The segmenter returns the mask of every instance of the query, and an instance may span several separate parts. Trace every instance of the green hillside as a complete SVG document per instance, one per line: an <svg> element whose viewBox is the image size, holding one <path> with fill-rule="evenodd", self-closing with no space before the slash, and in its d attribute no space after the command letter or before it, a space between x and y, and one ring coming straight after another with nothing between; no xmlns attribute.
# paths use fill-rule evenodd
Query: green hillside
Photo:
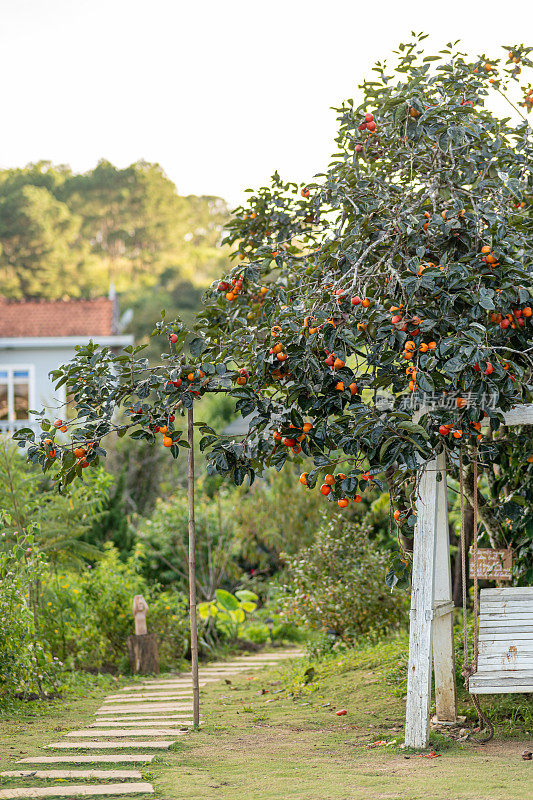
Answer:
<svg viewBox="0 0 533 800"><path fill-rule="evenodd" d="M224 199L210 196L180 196L174 184L159 165L140 161L121 170L103 159L94 169L82 174L75 173L67 166L44 161L21 168L0 170L0 295L9 299L40 298L89 297L106 294L113 283L121 298L121 311L131 307L134 313L129 326L139 340L148 335L163 306L171 316L178 314L190 322L199 306L203 288L224 271L225 249L220 247L222 228L230 216Z"/></svg>

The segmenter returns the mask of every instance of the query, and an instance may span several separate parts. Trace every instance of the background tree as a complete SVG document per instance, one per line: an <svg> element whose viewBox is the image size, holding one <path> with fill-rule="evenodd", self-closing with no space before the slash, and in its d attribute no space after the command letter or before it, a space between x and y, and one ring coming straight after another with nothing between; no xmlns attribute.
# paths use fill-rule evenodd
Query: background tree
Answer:
<svg viewBox="0 0 533 800"><path fill-rule="evenodd" d="M15 299L41 297L52 298L64 296L66 292L76 296L84 290L94 290L98 282L98 263L91 256L89 247L80 241L81 218L71 212L67 205L54 197L44 186L24 185L10 191L0 198L0 289L5 296Z"/></svg>
<svg viewBox="0 0 533 800"><path fill-rule="evenodd" d="M140 161L121 170L105 160L83 175L74 173L69 168L42 161L20 169L0 170L0 292L9 299L28 297L60 298L106 294L111 281L135 311L133 329L136 333L148 315L151 321L162 305L168 306L170 313L183 312L190 318L190 309L198 310L202 289L222 270L227 253L220 245L222 229L229 216L224 200L216 197L182 197L159 165ZM147 286L154 287L153 295L143 290ZM135 328L135 316L140 321Z"/></svg>

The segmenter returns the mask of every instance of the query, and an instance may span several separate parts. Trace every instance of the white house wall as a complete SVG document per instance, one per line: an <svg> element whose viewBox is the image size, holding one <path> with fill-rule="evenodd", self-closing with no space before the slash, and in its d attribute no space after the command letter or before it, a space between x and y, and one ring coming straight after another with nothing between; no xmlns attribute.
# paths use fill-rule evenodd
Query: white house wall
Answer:
<svg viewBox="0 0 533 800"><path fill-rule="evenodd" d="M44 407L58 415L66 399L65 387L61 387L56 393L47 373L72 359L75 354L74 347L57 348L48 350L29 348L18 348L10 350L0 350L0 365L23 367L33 365L34 371L34 384L30 399L30 407L39 410Z"/></svg>
<svg viewBox="0 0 533 800"><path fill-rule="evenodd" d="M76 345L88 343L89 339L71 338L65 337L65 341L61 342L59 337L51 337L46 339L26 340L22 339L0 340L0 366L30 367L33 374L33 380L30 389L30 408L39 411L44 407L52 416L63 416L66 397L66 390L64 386L56 391L52 382L49 377L49 372L70 361L76 353ZM133 344L133 336L129 335L94 337L93 341L98 344L108 345L118 349L126 345Z"/></svg>

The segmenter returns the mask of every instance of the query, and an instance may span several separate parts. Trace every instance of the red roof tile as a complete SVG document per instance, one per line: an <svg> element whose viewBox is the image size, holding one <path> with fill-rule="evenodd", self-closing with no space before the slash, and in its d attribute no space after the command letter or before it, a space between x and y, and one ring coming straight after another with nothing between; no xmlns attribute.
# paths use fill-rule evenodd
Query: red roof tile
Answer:
<svg viewBox="0 0 533 800"><path fill-rule="evenodd" d="M55 337L84 336L91 337L112 335L116 332L114 300L106 297L90 300L69 300L51 301L45 300L29 301L8 301L4 298L0 298L0 337L6 338L23 337Z"/></svg>

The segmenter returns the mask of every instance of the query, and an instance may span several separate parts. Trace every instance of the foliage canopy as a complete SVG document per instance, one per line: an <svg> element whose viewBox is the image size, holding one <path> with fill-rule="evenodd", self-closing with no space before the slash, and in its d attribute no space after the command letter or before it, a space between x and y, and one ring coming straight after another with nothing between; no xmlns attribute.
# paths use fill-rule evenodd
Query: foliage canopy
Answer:
<svg viewBox="0 0 533 800"><path fill-rule="evenodd" d="M240 483L269 467L280 469L288 462L308 458L313 465L303 480L310 489L322 480L322 493L342 506L370 487L389 488L405 533L414 525L414 482L421 462L446 448L452 466L461 447L467 465L474 456L488 468L513 446L501 429L501 412L531 399L532 358L531 203L533 199L531 129L524 118L517 123L496 117L484 107L487 95L517 87L526 108L532 94L520 71L532 66L529 47L511 46L506 57L469 59L451 44L436 56L424 54L420 36L399 48L395 71L378 62L372 79L361 84L363 103L346 102L338 110L337 148L327 172L303 188L274 175L272 185L251 193L248 206L237 209L226 239L239 261L224 279L211 287L192 334L180 320L167 321L163 311L155 332L169 338L169 349L152 368L137 347L118 355L90 344L54 376L76 398L78 417L70 426L70 440L46 445L50 423L45 420L41 437L28 430L18 433L22 444L29 440L28 456L46 469L59 461L62 479L68 482L105 454L100 441L112 430L152 442L163 427L164 441L175 458L186 444L178 427L179 413L207 392L230 392L250 427L244 436L230 438L202 425L201 447L208 452L208 470ZM533 468L524 452L523 465L529 483ZM82 461L72 449L82 443L88 450Z"/></svg>

